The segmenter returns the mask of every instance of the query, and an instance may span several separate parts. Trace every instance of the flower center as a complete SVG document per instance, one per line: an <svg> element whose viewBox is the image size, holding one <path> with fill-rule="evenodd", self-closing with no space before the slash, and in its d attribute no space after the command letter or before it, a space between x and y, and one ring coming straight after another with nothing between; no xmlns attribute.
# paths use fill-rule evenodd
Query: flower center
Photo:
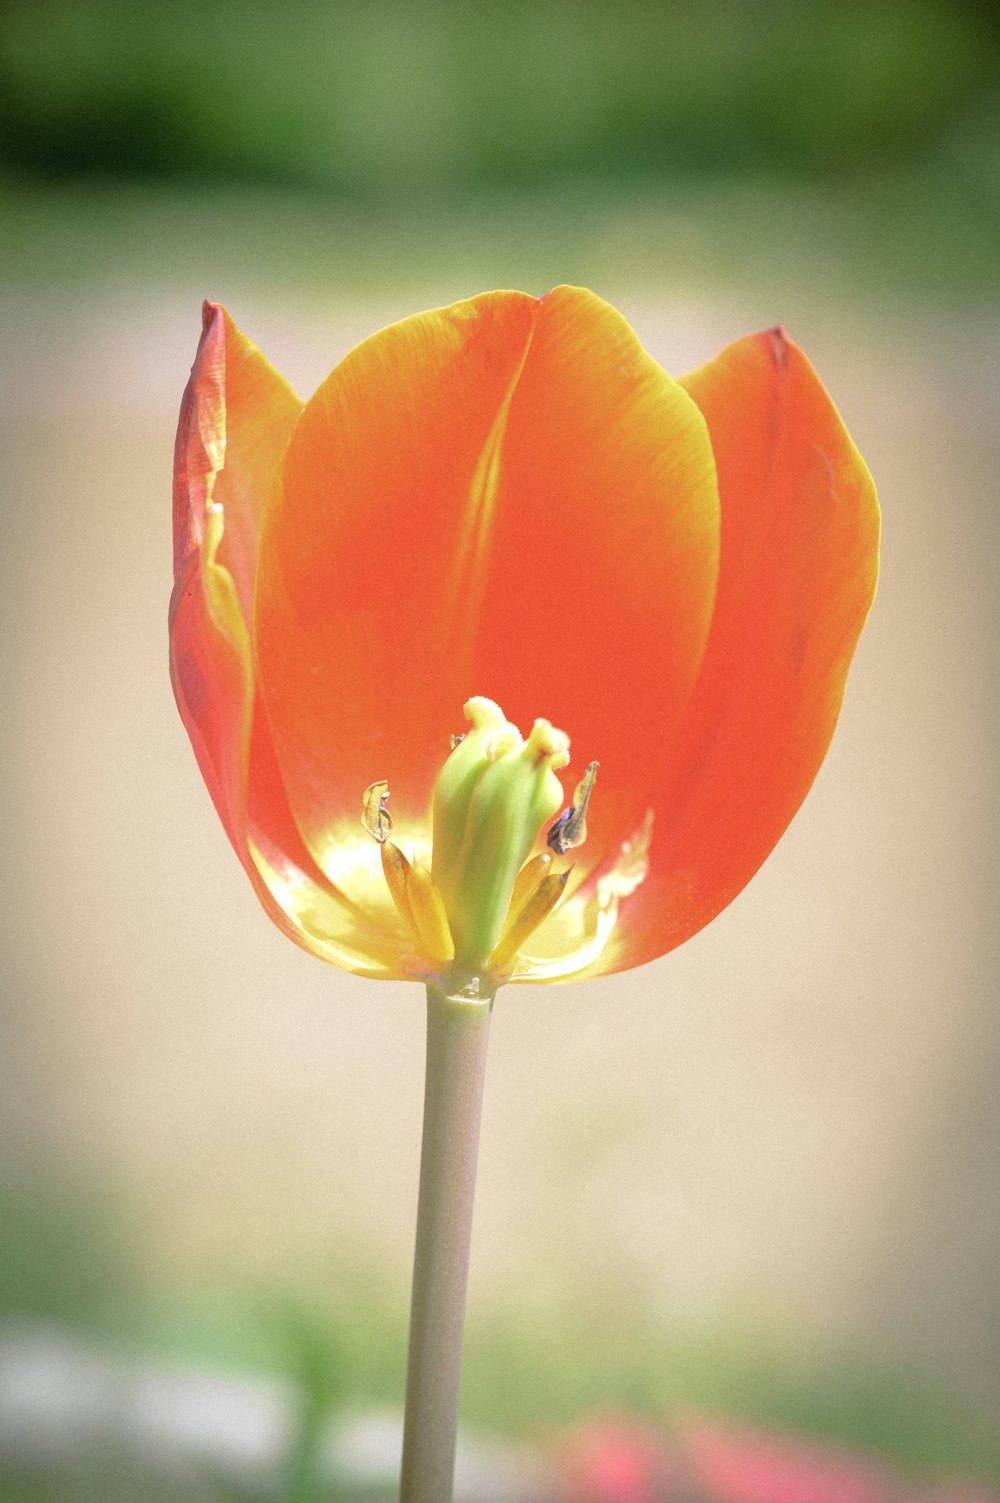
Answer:
<svg viewBox="0 0 1000 1503"><path fill-rule="evenodd" d="M374 782L364 793L362 822L380 846L383 872L395 904L422 956L434 967L472 978L509 969L519 949L558 903L572 867L554 868L554 858L581 844L586 834L585 815L598 764L591 763L569 806L547 831L550 850L531 855L540 833L560 808L564 796L556 771L569 763L569 738L544 719L536 720L526 740L492 700L475 696L463 708L472 729L452 740L452 749L436 779L432 808L433 839L431 867L409 859L389 837L392 829L387 782Z"/></svg>

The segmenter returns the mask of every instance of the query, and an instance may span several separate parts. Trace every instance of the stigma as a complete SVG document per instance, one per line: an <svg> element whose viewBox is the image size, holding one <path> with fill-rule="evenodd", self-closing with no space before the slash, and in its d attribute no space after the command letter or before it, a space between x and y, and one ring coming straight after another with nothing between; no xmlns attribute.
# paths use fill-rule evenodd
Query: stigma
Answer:
<svg viewBox="0 0 1000 1503"><path fill-rule="evenodd" d="M491 983L507 978L516 967L518 952L561 900L572 868L555 862L585 840L587 807L598 765L591 762L570 803L552 824L565 799L557 773L569 764L569 738L545 719L536 719L526 739L493 700L477 695L463 706L469 729L451 737L451 748L435 781L431 808L432 840L430 861L409 858L394 840L387 781L374 781L362 796L362 823L379 845L385 882L419 956L430 972Z"/></svg>

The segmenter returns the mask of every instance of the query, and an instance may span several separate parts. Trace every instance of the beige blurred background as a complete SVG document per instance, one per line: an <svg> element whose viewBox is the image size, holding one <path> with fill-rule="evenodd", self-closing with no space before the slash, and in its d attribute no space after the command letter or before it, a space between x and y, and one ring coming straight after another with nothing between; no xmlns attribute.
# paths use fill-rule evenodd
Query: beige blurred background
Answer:
<svg viewBox="0 0 1000 1503"><path fill-rule="evenodd" d="M414 255L383 249L389 219L328 204L177 191L146 198L134 187L12 194L2 301L2 771L1 1170L17 1203L49 1199L56 1243L64 1207L84 1205L110 1240L120 1300L175 1301L232 1290L376 1288L405 1305L414 1216L422 1082L423 1012L420 989L344 977L295 950L265 920L213 813L171 699L166 662L171 447L177 407L198 337L200 297L218 297L303 395L365 333L412 311L496 285L586 280L624 311L653 355L679 374L744 332L782 320L816 363L874 473L884 509L883 578L832 750L798 819L749 889L700 937L648 968L603 982L501 992L492 1037L471 1276L471 1328L562 1308L579 1321L597 1304L696 1330L740 1322L790 1336L795 1352L848 1352L860 1383L868 1360L888 1358L988 1422L998 1415L1000 1168L996 742L1000 303L986 271L964 286L893 278L925 223L921 207L877 228L879 181L869 183L844 219L813 187L647 189L582 210L547 207L533 189L490 208L429 209ZM861 225L872 239L861 270L842 245Z"/></svg>
<svg viewBox="0 0 1000 1503"><path fill-rule="evenodd" d="M995 318L854 319L801 313L791 328L816 361L878 480L885 516L883 587L856 662L837 739L805 808L764 870L732 908L683 950L634 974L602 982L501 994L492 1045L472 1298L494 1300L525 1279L637 1284L661 1302L702 1310L748 1298L830 1328L883 1337L975 1388L990 1385L1000 1356L995 1254L1000 1100L997 1095L995 666L996 476L1000 459ZM152 1279L265 1270L276 1260L310 1263L343 1241L404 1274L412 1231L421 1086L422 998L418 988L345 978L295 951L266 923L214 817L173 707L165 667L170 458L175 411L199 331L197 295L20 296L11 301L3 401L5 625L4 1105L10 1151L111 1186L131 1211ZM472 290L453 283L364 306L231 291L232 311L304 393L363 332L417 307ZM670 370L690 369L727 339L789 311L753 293L602 286Z"/></svg>

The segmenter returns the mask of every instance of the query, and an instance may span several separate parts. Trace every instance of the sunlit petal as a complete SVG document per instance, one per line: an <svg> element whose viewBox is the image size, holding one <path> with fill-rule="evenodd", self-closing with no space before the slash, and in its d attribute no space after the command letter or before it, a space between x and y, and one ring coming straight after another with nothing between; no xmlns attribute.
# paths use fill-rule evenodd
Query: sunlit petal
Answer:
<svg viewBox="0 0 1000 1503"><path fill-rule="evenodd" d="M653 800L656 822L649 879L629 903L626 931L615 968L653 958L683 942L732 901L764 861L797 810L819 769L837 721L850 661L873 598L878 572L879 514L872 479L810 363L780 329L742 340L683 381L707 419L716 459L722 503L722 552L717 601L701 674L685 722Z"/></svg>
<svg viewBox="0 0 1000 1503"><path fill-rule="evenodd" d="M395 815L422 818L460 706L474 693L487 693L528 726L540 712L573 726L574 746L602 762L602 796L591 812L590 859L620 843L622 829L641 821L656 759L680 724L699 666L714 599L719 527L714 467L706 428L695 404L644 352L623 318L593 294L563 287L538 301L515 293L495 293L396 325L369 340L341 364L308 405L288 450L282 491L269 511L264 528L255 619L259 669L281 769L298 822L314 845L376 777L390 780Z"/></svg>
<svg viewBox="0 0 1000 1503"><path fill-rule="evenodd" d="M204 304L203 331L181 408L174 457L174 587L170 611L171 667L175 693L205 780L231 841L245 862L245 794L253 700L250 624L260 517L301 404L256 348L242 336L220 306Z"/></svg>
<svg viewBox="0 0 1000 1503"><path fill-rule="evenodd" d="M303 925L318 908L324 911L323 935L365 932L352 906L318 868L302 840L289 809L254 680L250 628L260 524L287 442L303 404L219 306L205 303L202 336L182 405L175 450L174 489L175 583L170 612L171 673L177 701L204 778L227 833L267 911L281 929L308 948L316 947Z"/></svg>

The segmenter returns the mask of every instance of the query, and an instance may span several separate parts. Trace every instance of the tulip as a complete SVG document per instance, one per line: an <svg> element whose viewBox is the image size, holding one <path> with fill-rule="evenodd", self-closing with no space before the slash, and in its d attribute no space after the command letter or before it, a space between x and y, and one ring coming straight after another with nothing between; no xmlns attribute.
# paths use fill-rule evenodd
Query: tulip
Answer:
<svg viewBox="0 0 1000 1503"><path fill-rule="evenodd" d="M561 286L540 299L502 291L408 319L363 342L304 405L220 307L206 302L201 340L181 411L174 461L175 582L170 621L172 678L178 705L216 809L265 909L284 932L315 955L362 976L425 980L429 997L428 1072L408 1395L419 1413L442 1415L455 1396L487 1019L500 983L601 975L646 963L685 941L730 903L765 860L809 789L833 732L853 650L875 593L879 517L872 480L810 364L779 328L741 340L680 382L663 373L618 313L590 292ZM442 1500L450 1488L449 1440L424 1444L408 1415L403 1498ZM587 769L562 788L571 734Z"/></svg>
<svg viewBox="0 0 1000 1503"><path fill-rule="evenodd" d="M811 785L834 729L850 659L875 589L879 517L870 476L810 365L780 329L742 340L678 383L651 361L622 317L588 291L561 287L540 299L500 292L407 320L374 336L346 358L305 406L219 306L205 303L203 336L183 403L175 453L175 586L171 609L171 663L177 701L219 816L266 910L284 931L317 956L365 976L430 979L446 968L394 900L380 850L358 821L364 790L385 780L399 849L439 875L430 837L432 792L464 702L486 693L521 727L543 712L601 765L586 834L558 907L493 968L492 981L562 980L640 966L684 942L735 898L772 849Z"/></svg>

